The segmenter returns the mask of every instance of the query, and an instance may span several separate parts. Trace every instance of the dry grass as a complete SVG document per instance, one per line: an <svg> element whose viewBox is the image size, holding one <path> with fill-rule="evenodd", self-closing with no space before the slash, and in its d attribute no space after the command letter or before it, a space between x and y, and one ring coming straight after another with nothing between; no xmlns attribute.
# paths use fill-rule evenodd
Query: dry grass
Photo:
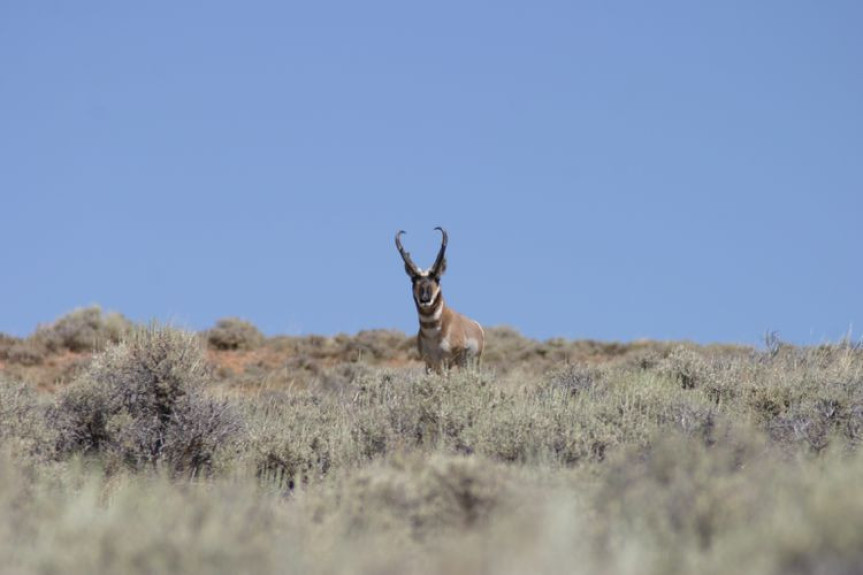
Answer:
<svg viewBox="0 0 863 575"><path fill-rule="evenodd" d="M411 339L392 332L366 332L353 338L273 338L250 352L205 353L196 335L158 326L133 330L124 340L95 355L58 394L42 393L7 370L0 377L0 566L13 573L507 573L863 573L863 350L847 342L808 349L773 343L764 350L672 344L599 345L588 342L529 342L505 329L483 371L428 377L411 358ZM213 366L227 356L233 363Z"/></svg>

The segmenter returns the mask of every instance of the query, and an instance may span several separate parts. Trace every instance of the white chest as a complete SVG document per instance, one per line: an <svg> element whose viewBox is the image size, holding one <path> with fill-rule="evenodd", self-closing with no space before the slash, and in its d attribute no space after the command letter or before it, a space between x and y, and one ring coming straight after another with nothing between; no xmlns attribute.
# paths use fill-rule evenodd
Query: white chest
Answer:
<svg viewBox="0 0 863 575"><path fill-rule="evenodd" d="M422 356L427 359L434 361L439 361L447 358L451 355L452 351L450 343L443 335L440 329L422 328L420 335L420 351Z"/></svg>

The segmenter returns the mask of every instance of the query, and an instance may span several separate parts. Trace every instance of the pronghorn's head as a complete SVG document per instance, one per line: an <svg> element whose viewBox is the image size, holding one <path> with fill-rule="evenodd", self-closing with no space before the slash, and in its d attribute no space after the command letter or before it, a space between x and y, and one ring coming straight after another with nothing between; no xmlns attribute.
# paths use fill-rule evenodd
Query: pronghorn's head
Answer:
<svg viewBox="0 0 863 575"><path fill-rule="evenodd" d="M436 227L442 234L442 243L436 259L432 267L425 271L416 266L411 259L409 253L404 250L400 238L404 231L399 231L395 238L397 248L405 263L405 269L413 284L413 296L417 306L423 309L432 308L437 304L440 294L440 280L446 269L445 252L448 238L447 233L442 227Z"/></svg>

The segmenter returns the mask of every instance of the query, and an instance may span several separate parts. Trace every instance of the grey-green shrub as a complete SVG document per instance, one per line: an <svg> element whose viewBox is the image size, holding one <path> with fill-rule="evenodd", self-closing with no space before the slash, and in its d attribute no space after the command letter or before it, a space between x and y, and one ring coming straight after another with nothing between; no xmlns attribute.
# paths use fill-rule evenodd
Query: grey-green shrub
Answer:
<svg viewBox="0 0 863 575"><path fill-rule="evenodd" d="M289 525L281 502L257 489L253 483L175 481L160 474L122 473L106 476L93 466L70 465L54 470L44 465L28 471L18 467L15 461L0 450L0 572L21 575L55 574L80 575L126 574L137 575L194 573L229 574L309 573L298 559L296 532L285 532Z"/></svg>
<svg viewBox="0 0 863 575"><path fill-rule="evenodd" d="M215 326L205 332L206 339L209 346L218 350L250 350L259 347L265 339L262 333L250 322L237 318L224 318L218 320Z"/></svg>
<svg viewBox="0 0 863 575"><path fill-rule="evenodd" d="M30 338L51 352L66 350L74 352L91 352L103 349L109 344L119 342L132 329L132 323L119 313L105 313L97 306L93 306L74 310L47 326L39 327Z"/></svg>
<svg viewBox="0 0 863 575"><path fill-rule="evenodd" d="M171 328L154 325L135 329L127 339L96 356L88 367L70 387L61 394L52 413L52 421L59 433L57 448L59 455L72 453L105 454L112 464L123 464L135 469L164 463L175 473L196 474L212 470L216 454L239 429L240 423L232 406L225 400L214 399L203 392L210 372L198 336Z"/></svg>
<svg viewBox="0 0 863 575"><path fill-rule="evenodd" d="M423 457L414 454L394 457L368 466L325 488L325 497L317 498L315 514L345 530L345 534L383 531L398 536L406 533L415 540L422 540L448 529L461 530L479 527L494 514L509 506L515 493L515 484L505 467L480 457L450 456L439 454Z"/></svg>
<svg viewBox="0 0 863 575"><path fill-rule="evenodd" d="M297 486L321 481L333 465L347 465L345 458L350 450L349 441L345 434L342 416L335 403L321 399L305 391L293 394L275 393L266 395L246 404L243 411L246 423L245 443L243 448L257 477L280 490L291 491Z"/></svg>
<svg viewBox="0 0 863 575"><path fill-rule="evenodd" d="M52 432L45 424L46 406L32 386L18 382L9 381L0 375L0 446L5 445L18 454L44 459L50 456L50 446L53 436Z"/></svg>

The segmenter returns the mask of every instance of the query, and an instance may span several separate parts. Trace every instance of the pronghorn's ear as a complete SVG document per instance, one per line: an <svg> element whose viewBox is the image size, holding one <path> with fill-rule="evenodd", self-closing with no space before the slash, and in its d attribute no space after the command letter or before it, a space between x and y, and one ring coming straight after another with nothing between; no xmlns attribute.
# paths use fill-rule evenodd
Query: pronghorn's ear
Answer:
<svg viewBox="0 0 863 575"><path fill-rule="evenodd" d="M405 264L405 270L407 274L411 279L412 281L417 279L422 276L421 275L417 273L415 269L412 268L410 264Z"/></svg>

